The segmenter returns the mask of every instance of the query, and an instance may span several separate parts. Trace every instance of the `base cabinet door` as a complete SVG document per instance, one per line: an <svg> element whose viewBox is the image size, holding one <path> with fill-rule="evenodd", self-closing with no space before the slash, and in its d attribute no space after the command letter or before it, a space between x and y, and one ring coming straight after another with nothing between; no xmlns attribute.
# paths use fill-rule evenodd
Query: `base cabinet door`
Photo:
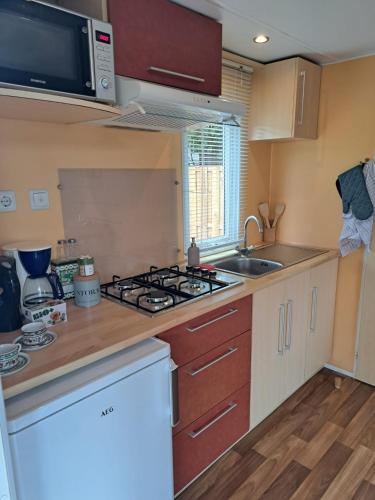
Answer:
<svg viewBox="0 0 375 500"><path fill-rule="evenodd" d="M285 364L284 373L284 382L282 387L283 391L281 399L283 401L296 391L304 382L305 370L306 330L306 314L307 306L305 298L308 281L308 273L302 273L292 278L285 281L285 331L283 351L282 357Z"/></svg>
<svg viewBox="0 0 375 500"><path fill-rule="evenodd" d="M319 266L312 269L309 274L308 299L308 319L307 332L306 363L305 378L308 379L318 371L329 361L332 350L332 343L335 303L338 259L334 259Z"/></svg>
<svg viewBox="0 0 375 500"><path fill-rule="evenodd" d="M281 402L284 391L285 365L283 355L284 349L285 317L286 311L284 299L285 295L285 284L281 283L268 287L255 293L253 297L253 322L251 376L251 397L250 428L254 427L275 409Z"/></svg>

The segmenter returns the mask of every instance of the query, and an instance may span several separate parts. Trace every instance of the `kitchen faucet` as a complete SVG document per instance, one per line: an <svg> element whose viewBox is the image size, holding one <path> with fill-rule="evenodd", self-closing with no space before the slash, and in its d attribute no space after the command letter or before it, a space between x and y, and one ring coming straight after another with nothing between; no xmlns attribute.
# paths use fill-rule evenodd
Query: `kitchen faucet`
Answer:
<svg viewBox="0 0 375 500"><path fill-rule="evenodd" d="M254 221L255 221L258 227L259 233L263 233L263 225L261 221L254 215L249 215L246 219L244 223L244 246L241 250L238 246L237 248L240 252L241 253L246 254L255 247L252 245L248 246L247 235L247 227L249 222L253 220Z"/></svg>

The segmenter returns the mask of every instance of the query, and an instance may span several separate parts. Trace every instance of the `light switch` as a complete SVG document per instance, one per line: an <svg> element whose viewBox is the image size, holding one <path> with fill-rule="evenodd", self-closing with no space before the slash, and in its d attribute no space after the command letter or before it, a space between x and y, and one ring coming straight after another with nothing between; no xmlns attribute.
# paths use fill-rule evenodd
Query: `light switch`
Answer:
<svg viewBox="0 0 375 500"><path fill-rule="evenodd" d="M0 191L0 212L11 212L16 210L16 199L15 192L13 191Z"/></svg>
<svg viewBox="0 0 375 500"><path fill-rule="evenodd" d="M48 191L46 190L30 190L29 193L29 197L30 207L34 210L39 210L48 209L49 207L49 198Z"/></svg>

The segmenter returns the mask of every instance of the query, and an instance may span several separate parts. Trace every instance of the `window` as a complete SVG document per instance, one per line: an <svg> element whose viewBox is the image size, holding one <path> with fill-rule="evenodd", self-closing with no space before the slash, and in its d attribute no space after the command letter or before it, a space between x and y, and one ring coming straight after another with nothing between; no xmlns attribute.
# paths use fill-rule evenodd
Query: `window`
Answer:
<svg viewBox="0 0 375 500"><path fill-rule="evenodd" d="M242 224L246 216L247 198L248 140L248 119L250 104L251 71L232 64L224 63L223 69L222 96L245 104L247 111L246 115L241 119L241 127L235 127L227 125L209 124L199 128L191 128L184 133L184 164L183 168L184 188L184 245L186 250L190 243L191 237L195 237L198 245L204 251L235 246L242 237Z"/></svg>

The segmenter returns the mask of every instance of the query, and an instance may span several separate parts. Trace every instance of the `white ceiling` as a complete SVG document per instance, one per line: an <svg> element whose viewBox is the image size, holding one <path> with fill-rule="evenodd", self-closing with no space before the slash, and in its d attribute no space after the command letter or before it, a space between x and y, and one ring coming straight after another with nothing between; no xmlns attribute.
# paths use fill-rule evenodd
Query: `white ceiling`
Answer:
<svg viewBox="0 0 375 500"><path fill-rule="evenodd" d="M266 62L295 55L302 55L322 64L332 63L375 53L375 0L172 0L180 4L219 20L223 25L223 45L225 49L262 62ZM254 44L251 39L259 33L270 36L270 42L263 45Z"/></svg>

